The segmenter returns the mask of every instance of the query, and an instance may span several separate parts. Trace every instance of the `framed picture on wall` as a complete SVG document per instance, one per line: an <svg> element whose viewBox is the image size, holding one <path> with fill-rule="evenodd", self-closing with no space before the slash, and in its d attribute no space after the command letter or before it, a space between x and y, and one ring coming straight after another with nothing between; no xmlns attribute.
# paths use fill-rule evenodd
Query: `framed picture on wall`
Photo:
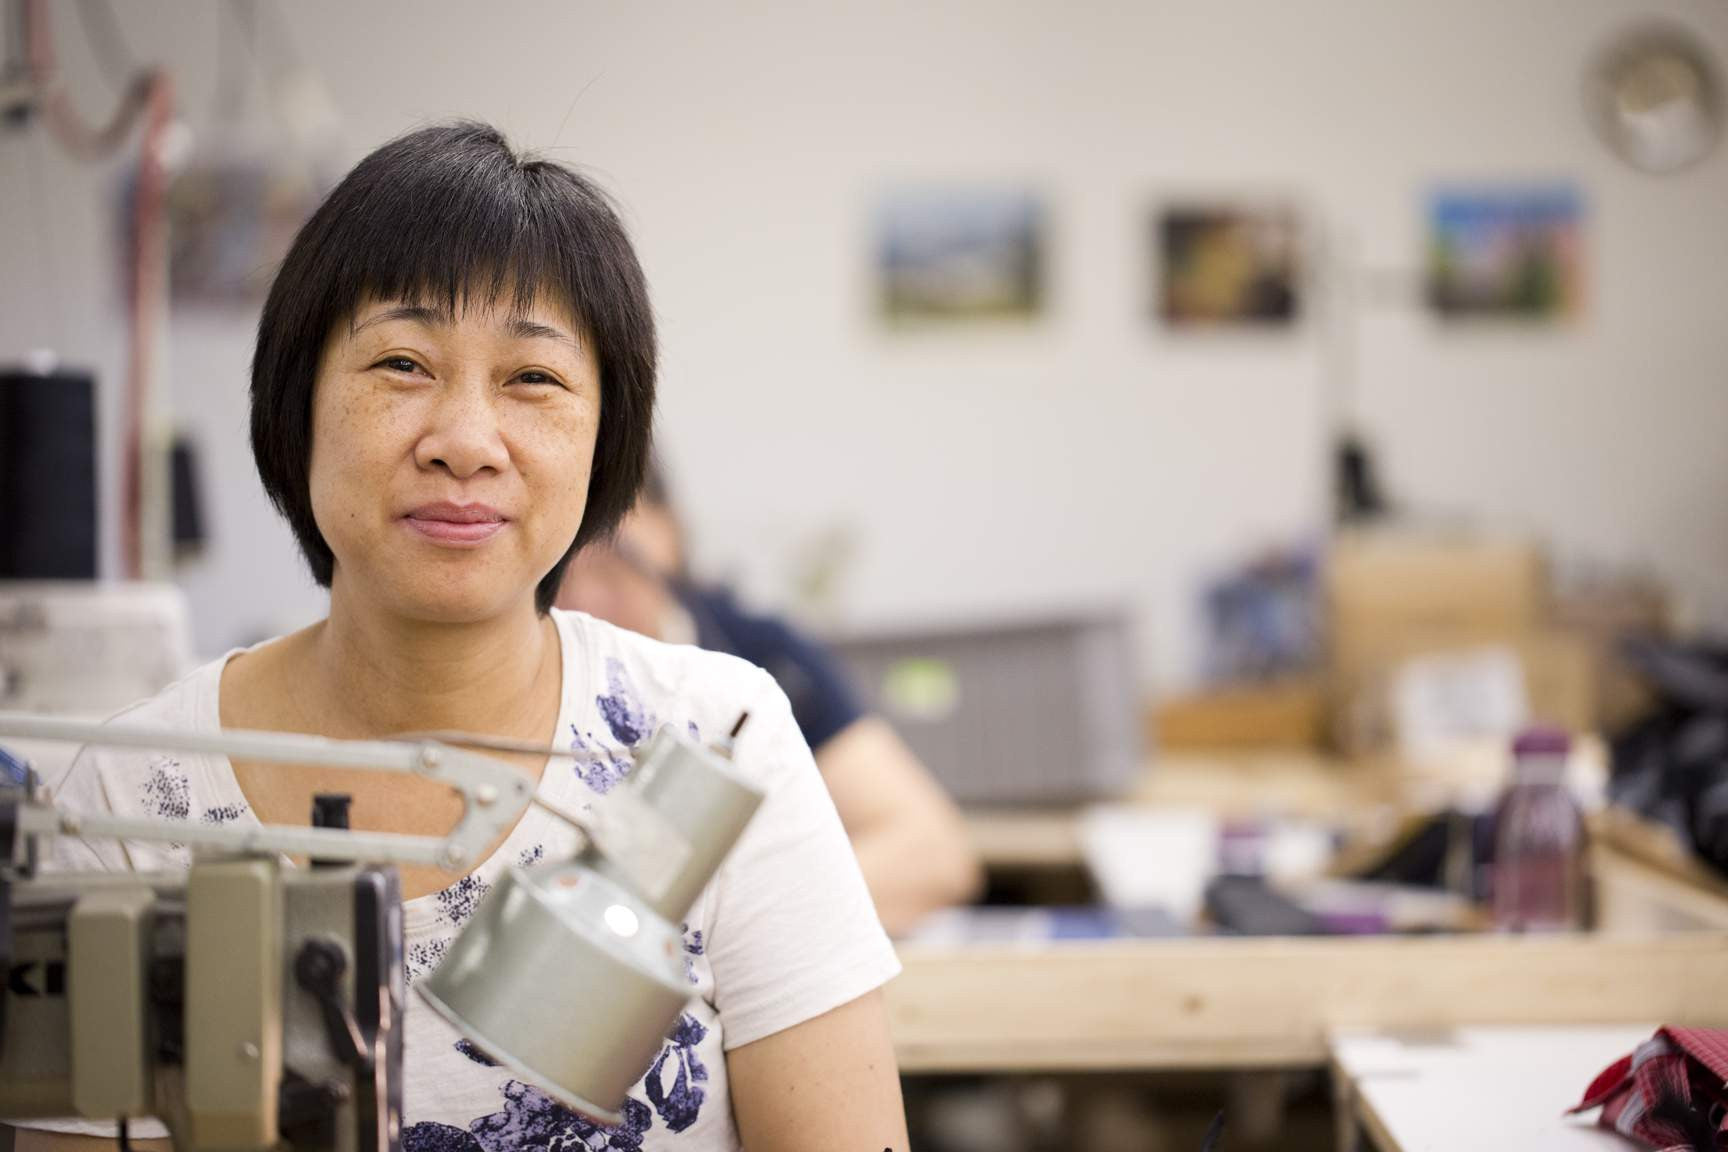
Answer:
<svg viewBox="0 0 1728 1152"><path fill-rule="evenodd" d="M1156 313L1166 323L1177 328L1276 328L1292 326L1299 316L1301 289L1301 247L1297 212L1291 205L1208 202L1166 205L1154 214L1151 230L1153 258L1156 269Z"/></svg>
<svg viewBox="0 0 1728 1152"><path fill-rule="evenodd" d="M1437 190L1428 199L1429 245L1427 267L1427 295L1430 305L1445 319L1481 318L1539 322L1568 321L1582 313L1585 287L1583 240L1583 197L1575 187L1564 184Z"/></svg>
<svg viewBox="0 0 1728 1152"><path fill-rule="evenodd" d="M312 164L297 164L268 157L218 154L199 157L175 172L166 192L169 292L175 306L228 311L255 309L264 300L277 268L296 234L336 181ZM135 180L128 176L119 187L116 206L117 236L124 236L134 210ZM131 283L130 248L121 246L123 284Z"/></svg>
<svg viewBox="0 0 1728 1152"><path fill-rule="evenodd" d="M931 188L899 189L880 200L873 225L878 312L890 327L960 325L1000 321L1028 321L1040 315L1045 305L1046 211L1041 198L1027 189Z"/></svg>

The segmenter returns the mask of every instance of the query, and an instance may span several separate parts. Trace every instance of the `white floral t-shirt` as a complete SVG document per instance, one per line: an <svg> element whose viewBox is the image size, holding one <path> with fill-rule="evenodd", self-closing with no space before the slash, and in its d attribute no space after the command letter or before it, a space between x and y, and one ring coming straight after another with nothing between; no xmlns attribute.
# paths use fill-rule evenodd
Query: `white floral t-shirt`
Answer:
<svg viewBox="0 0 1728 1152"><path fill-rule="evenodd" d="M752 716L735 749L735 765L767 793L752 822L683 925L683 944L693 999L646 1075L630 1091L619 1128L600 1127L491 1063L410 992L405 1022L404 1152L486 1152L740 1148L728 1092L725 1052L820 1015L882 985L899 971L835 811L783 694L765 672L731 656L655 642L578 613L553 612L563 649L563 693L557 732L581 757L548 764L538 794L577 808L616 785L632 768L629 752L667 722L702 740L725 733L743 710ZM226 758L90 747L54 790L57 802L71 809L177 820L256 823ZM576 837L569 827L533 805L498 850L456 885L404 903L404 945L409 982L434 969L458 929L505 867L572 852ZM127 724L219 731L219 687L226 656L122 714ZM185 867L188 853L171 845L60 840L54 857L58 866L117 870ZM100 1132L101 1125L56 1127ZM140 1125L134 1135L160 1135Z"/></svg>

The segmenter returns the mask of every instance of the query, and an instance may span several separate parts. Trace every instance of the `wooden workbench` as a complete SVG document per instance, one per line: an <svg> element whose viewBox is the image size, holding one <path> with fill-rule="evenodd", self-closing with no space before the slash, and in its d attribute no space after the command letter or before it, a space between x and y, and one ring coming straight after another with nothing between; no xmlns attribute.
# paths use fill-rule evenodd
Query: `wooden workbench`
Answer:
<svg viewBox="0 0 1728 1152"><path fill-rule="evenodd" d="M1605 816L1592 845L1602 931L1573 937L1454 937L1259 939L1201 938L1042 944L1028 949L991 945L902 947L905 972L887 991L901 1067L909 1072L1315 1067L1327 1061L1327 1032L1337 1028L1561 1025L1581 1020L1638 1025L1654 1019L1728 1025L1728 887L1649 830ZM1207 808L1229 816L1293 815L1361 826L1395 819L1413 795L1434 782L1382 764L1346 765L1315 755L1165 756L1126 799L1133 803ZM997 870L1083 869L1078 809L969 812L969 824L987 867Z"/></svg>
<svg viewBox="0 0 1728 1152"><path fill-rule="evenodd" d="M1728 933L1701 932L1659 937L1495 937L1243 939L1211 938L1050 944L1037 947L902 948L903 974L886 988L892 1028L903 1072L914 1073L1014 1071L1318 1067L1328 1060L1327 1034L1338 1028L1445 1028L1460 1021L1505 1026L1561 1025L1584 1019L1606 1024L1682 1019L1697 1025L1728 1025Z"/></svg>
<svg viewBox="0 0 1728 1152"><path fill-rule="evenodd" d="M1171 756L1157 763L1118 803L1207 809L1226 817L1282 816L1326 820L1351 833L1366 834L1395 824L1423 801L1443 793L1447 781L1385 761L1349 764L1314 754L1273 752L1206 756ZM1619 811L1599 812L1591 821L1592 872L1595 878L1599 928L1604 932L1639 934L1701 930L1728 930L1728 880L1705 868L1666 832ZM966 812L969 831L987 870L1005 873L1085 869L1079 807L1033 809L976 809ZM1462 769L1479 777L1486 768L1479 756Z"/></svg>
<svg viewBox="0 0 1728 1152"><path fill-rule="evenodd" d="M1691 855L1669 830L1613 809L1600 813L1592 823L1592 875L1595 883L1599 931L1641 934L1707 930L1728 931L1728 881Z"/></svg>

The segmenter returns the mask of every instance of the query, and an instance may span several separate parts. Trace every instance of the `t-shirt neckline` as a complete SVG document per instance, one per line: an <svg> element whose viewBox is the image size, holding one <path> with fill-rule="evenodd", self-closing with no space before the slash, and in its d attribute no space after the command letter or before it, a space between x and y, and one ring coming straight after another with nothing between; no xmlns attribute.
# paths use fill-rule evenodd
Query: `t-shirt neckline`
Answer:
<svg viewBox="0 0 1728 1152"><path fill-rule="evenodd" d="M557 717L549 744L562 748L575 720L574 704L584 689L571 680L587 680L589 670L565 615L556 611L550 613L559 643L560 695ZM543 809L531 803L499 846L464 875L471 877L501 872L552 819ZM274 641L268 640L249 647L232 649L205 667L206 678L196 704L196 727L203 731L222 732L220 713L220 683L227 663L237 655L257 650ZM211 784L223 804L237 807L236 824L261 827L226 755L206 757ZM405 932L435 924L442 912L437 897L449 887L402 901ZM570 803L568 782L576 777L573 772L558 770L557 758L550 757L540 776L535 795L554 803Z"/></svg>

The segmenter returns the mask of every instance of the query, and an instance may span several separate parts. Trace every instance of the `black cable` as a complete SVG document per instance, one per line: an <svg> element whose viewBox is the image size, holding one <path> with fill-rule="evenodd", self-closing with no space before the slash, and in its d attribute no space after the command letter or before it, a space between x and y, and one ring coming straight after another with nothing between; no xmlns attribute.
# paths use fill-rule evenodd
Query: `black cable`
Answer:
<svg viewBox="0 0 1728 1152"><path fill-rule="evenodd" d="M1201 1152L1215 1152L1219 1145L1218 1143L1225 1126L1225 1113L1221 1110L1215 1117L1205 1133L1201 1147Z"/></svg>
<svg viewBox="0 0 1728 1152"><path fill-rule="evenodd" d="M120 1117L117 1122L117 1140L119 1152L134 1152L129 1140L128 1121L126 1117Z"/></svg>

